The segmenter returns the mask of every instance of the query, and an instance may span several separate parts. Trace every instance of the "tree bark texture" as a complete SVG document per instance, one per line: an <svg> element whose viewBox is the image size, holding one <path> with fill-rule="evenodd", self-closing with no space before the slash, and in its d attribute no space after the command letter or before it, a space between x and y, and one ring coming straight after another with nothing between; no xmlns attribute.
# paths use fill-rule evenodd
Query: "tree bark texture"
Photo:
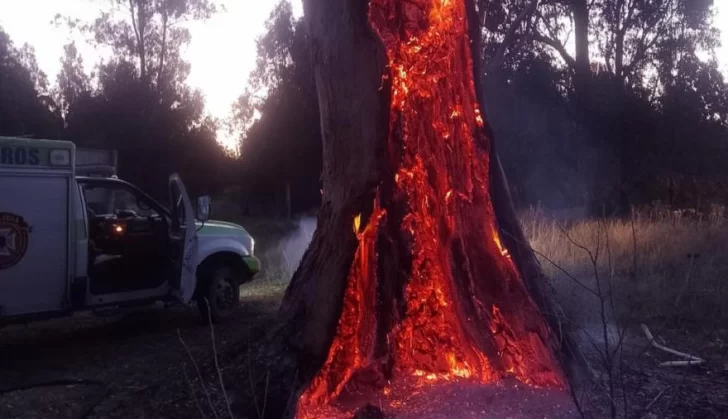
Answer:
<svg viewBox="0 0 728 419"><path fill-rule="evenodd" d="M552 294L516 218L505 176L494 150L492 132L481 112L478 18L471 0L370 0L322 0L304 1L306 21L310 36L320 111L324 155L323 194L317 230L287 290L280 311L287 326L287 345L297 356L298 378L293 399L307 405L327 403L350 382L368 382L381 387L396 373L466 378L487 383L508 375L536 385L565 387L572 372L568 364L576 358L563 348L564 337L557 335Z"/></svg>

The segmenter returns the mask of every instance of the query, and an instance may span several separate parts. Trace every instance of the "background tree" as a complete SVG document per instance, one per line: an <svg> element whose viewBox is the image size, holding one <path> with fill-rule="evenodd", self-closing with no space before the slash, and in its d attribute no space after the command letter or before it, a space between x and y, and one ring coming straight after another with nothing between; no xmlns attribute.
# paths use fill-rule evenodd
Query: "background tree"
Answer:
<svg viewBox="0 0 728 419"><path fill-rule="evenodd" d="M280 203L285 197L285 188L290 187L292 208L294 212L305 212L317 207L320 196L320 177L322 165L320 131L318 108L310 59L309 40L302 20L294 20L291 5L288 1L280 1L274 8L266 24L267 32L257 40L257 56L256 67L249 77L249 87L239 98L233 107L232 124L237 131L242 133L240 144L240 159L241 175L247 188L246 193L260 201L267 202L266 207L283 208ZM248 178L255 181L245 182Z"/></svg>
<svg viewBox="0 0 728 419"><path fill-rule="evenodd" d="M204 116L204 100L201 92L192 89L185 83L191 66L180 57L181 50L190 40L190 34L184 23L191 20L209 18L217 9L207 0L121 0L113 2L95 21L87 23L65 18L71 29L78 29L100 48L108 48L112 57L97 65L94 88L89 88L89 77L84 71L82 62L73 45L66 47L57 86L66 117L67 128L64 137L82 146L114 149L119 151L119 175L162 199L167 197L166 180L170 172L180 171L193 193L212 193L221 190L231 179L232 162L215 139L218 122Z"/></svg>
<svg viewBox="0 0 728 419"><path fill-rule="evenodd" d="M486 30L483 35L485 61L500 65L500 72L488 67L485 88L492 100L503 105L511 101L516 84L526 83L530 88L518 92L518 102L539 104L537 111L519 114L541 125L549 124L550 130L535 132L512 120L499 118L518 114L519 108L509 110L489 109L496 132L509 136L503 141L504 163L513 174L514 189L530 195L526 202L561 206L582 206L591 204L593 211L627 210L630 205L642 205L656 199L669 200L666 191L647 186L659 184L657 178L668 176L662 163L672 149L664 146L658 133L668 126L682 125L681 131L694 130L693 155L705 155L718 146L714 129L708 129L704 122L721 124L726 107L722 105L726 84L717 68L713 52L718 38L712 23L712 1L691 2L676 0L649 2L635 0L613 1L521 1L483 0L479 2ZM685 118L673 108L662 106L668 96L675 98L674 84L683 85L679 90L689 98L688 89L698 93L693 108L702 114L702 119ZM558 116L552 115L544 122L541 91L552 85L563 99ZM538 137L560 153L546 152L547 158L534 165L522 160ZM551 68L549 77L540 77L534 68ZM580 186L555 190L543 183ZM569 38L575 41L573 53L566 46ZM522 77L525 71L531 72L536 78ZM579 192L565 195L563 191Z"/></svg>
<svg viewBox="0 0 728 419"><path fill-rule="evenodd" d="M39 137L58 138L61 133L62 122L53 102L47 95L47 82L45 74L39 70L32 47L26 45L20 48L15 47L7 34L0 27L0 135L23 135Z"/></svg>
<svg viewBox="0 0 728 419"><path fill-rule="evenodd" d="M674 201L677 187L667 190L665 178L681 182L722 171L714 161L728 158L725 152L726 84L714 58L718 30L712 23L712 1L689 2L680 0L656 2L638 1L478 0L478 20L482 25L483 86L487 109L517 206L540 204L554 210L578 208L598 214L626 211L631 205L646 205L654 201ZM250 89L241 96L234 110L236 129L243 132L241 166L256 180L266 179L266 173L276 172L276 178L263 181L272 185L256 197L270 193L280 197L283 178L310 178L310 188L294 188L309 195L302 202L315 202L320 193L314 183L322 167L320 161L313 160L304 169L286 174L298 164L285 157L297 144L316 151L319 126L304 123L316 118L307 114L301 124L291 119L289 104L296 95L280 93L295 84L294 92L303 92L301 105L292 107L297 112L313 108L312 78L306 53L295 59L296 51L307 51L305 34L300 34L284 1L271 14L266 33L259 42L258 65L251 76ZM678 199L684 206L696 197L692 195ZM698 164L698 159L711 155L710 163ZM296 47L295 38L303 39L304 48ZM567 48L569 38L574 40L574 51ZM679 103L690 103L689 110L679 107ZM710 192L711 199L727 199ZM307 77L291 77L308 72Z"/></svg>
<svg viewBox="0 0 728 419"><path fill-rule="evenodd" d="M70 105L78 102L82 96L91 94L91 77L85 71L82 58L79 54L74 41L64 46L64 55L61 59L61 68L56 81L57 86L55 94L56 101L67 116Z"/></svg>

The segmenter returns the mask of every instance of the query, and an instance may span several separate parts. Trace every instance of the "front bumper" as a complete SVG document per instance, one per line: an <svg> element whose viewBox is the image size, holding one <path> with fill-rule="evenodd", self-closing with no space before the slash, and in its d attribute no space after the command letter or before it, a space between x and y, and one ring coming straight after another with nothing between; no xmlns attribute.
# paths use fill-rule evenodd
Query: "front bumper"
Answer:
<svg viewBox="0 0 728 419"><path fill-rule="evenodd" d="M243 260L247 267L249 272L254 276L258 273L260 272L261 266L260 260L256 257L251 255L247 256L243 256Z"/></svg>

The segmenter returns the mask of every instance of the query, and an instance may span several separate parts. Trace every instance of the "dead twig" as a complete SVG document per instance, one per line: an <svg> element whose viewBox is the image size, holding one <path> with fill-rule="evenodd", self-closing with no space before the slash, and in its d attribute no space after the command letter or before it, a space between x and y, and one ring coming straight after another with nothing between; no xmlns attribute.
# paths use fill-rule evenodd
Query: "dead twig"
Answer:
<svg viewBox="0 0 728 419"><path fill-rule="evenodd" d="M265 413L266 409L267 399L269 384L270 375L270 371L266 371L266 379L264 395L263 402L262 413L261 418L265 419Z"/></svg>
<svg viewBox="0 0 728 419"><path fill-rule="evenodd" d="M185 365L182 367L183 373L190 392L190 396L193 400L197 408L201 418L205 419L207 418L203 411L198 399L195 393L194 388L189 378Z"/></svg>
<svg viewBox="0 0 728 419"><path fill-rule="evenodd" d="M674 302L674 306L677 308L679 305L680 301L687 290L689 286L695 262L695 260L699 255L691 254L687 256L690 260L689 268L686 274L685 280L678 293Z"/></svg>
<svg viewBox="0 0 728 419"><path fill-rule="evenodd" d="M262 412L258 403L255 384L253 376L253 369L251 360L252 356L251 351L251 345L248 345L248 354L247 359L248 369L248 376L250 387L251 393L253 398L253 402L258 418L264 419L263 412ZM248 339L251 340L250 333L250 324L248 324Z"/></svg>
<svg viewBox="0 0 728 419"><path fill-rule="evenodd" d="M533 248L530 244L521 240L510 234L506 231L502 231L501 233L509 237L518 243L525 246L537 255L544 259L546 261L564 274L570 279L594 296L598 296L597 292L593 290L589 287L580 281L570 273L555 262L549 258L549 257Z"/></svg>
<svg viewBox="0 0 728 419"><path fill-rule="evenodd" d="M641 416L643 417L648 414L653 405L658 401L659 401L666 391L672 388L672 386L668 386L661 391L660 391L656 397L646 406L644 410L644 414Z"/></svg>
<svg viewBox="0 0 728 419"><path fill-rule="evenodd" d="M208 404L216 419L220 419L218 415L211 400L210 395L205 386L199 367L194 359L188 346L182 338L181 333L179 329L177 329L178 338L185 350L196 372L199 381L207 400Z"/></svg>
<svg viewBox="0 0 728 419"><path fill-rule="evenodd" d="M224 397L226 405L226 408L231 419L234 419L235 417L231 409L231 404L227 393L225 388L223 379L222 372L219 365L215 339L213 323L212 324L210 305L209 301L205 297L205 303L207 304L208 310L207 311L212 343L213 355L214 363L221 387L221 391Z"/></svg>

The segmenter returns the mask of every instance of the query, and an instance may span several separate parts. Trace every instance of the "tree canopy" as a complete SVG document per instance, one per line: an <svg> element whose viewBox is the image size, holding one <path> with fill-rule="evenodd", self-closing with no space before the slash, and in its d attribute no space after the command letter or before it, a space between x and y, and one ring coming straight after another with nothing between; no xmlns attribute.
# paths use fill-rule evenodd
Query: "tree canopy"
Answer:
<svg viewBox="0 0 728 419"><path fill-rule="evenodd" d="M320 195L320 176L322 164L322 151L318 107L313 74L311 68L308 38L302 21L294 19L291 4L282 0L274 8L266 24L267 32L258 39L256 67L249 77L249 88L239 98L233 107L232 123L234 127L242 133L240 144L241 155L240 160L244 179L254 179L258 189L249 190L259 199L267 200L273 207L284 198L287 184L291 192L291 204L295 213L316 208Z"/></svg>
<svg viewBox="0 0 728 419"><path fill-rule="evenodd" d="M57 137L60 133L62 126L62 121L47 93L48 82L47 77L38 67L32 47L25 45L19 48L15 46L7 34L0 27L0 135L26 136L31 134L48 137Z"/></svg>
<svg viewBox="0 0 728 419"><path fill-rule="evenodd" d="M596 211L618 211L659 200L676 205L695 205L697 201L728 200L709 180L728 177L728 86L716 55L720 31L713 21L716 5L710 0L477 0L483 61L482 78L486 108L517 206L541 204L551 208L588 207ZM120 175L158 195L166 194L165 181L168 172L180 171L195 193L216 192L229 185L239 185L245 201L256 200L258 213L282 213L288 189L294 213L317 208L321 193L322 152L318 102L311 62L311 45L305 24L295 17L290 2L282 0L275 5L257 42L257 63L226 121L207 116L203 94L186 83L192 65L184 60L181 52L192 36L185 22L207 19L219 11L211 0L113 0L93 21L81 21L72 16L57 16L55 24L64 25L107 54L102 62L84 62L74 42L65 46L58 78L50 81L39 67L31 45L16 46L0 29L0 134L69 139L81 146L113 148L120 152ZM216 132L224 126L240 138L238 158L231 158L216 140Z"/></svg>
<svg viewBox="0 0 728 419"><path fill-rule="evenodd" d="M7 84L16 89L25 89L21 96L28 103L23 113L29 118L54 118L56 131L31 127L21 130L3 129L3 133L70 140L83 147L115 149L119 152L119 176L162 198L167 196L166 179L171 172L179 171L193 193L214 193L231 181L232 160L216 140L219 122L204 113L204 98L202 92L190 88L186 82L191 66L181 56L182 49L190 40L190 34L184 23L191 20L206 19L216 12L215 4L207 0L117 0L109 3L107 8L93 21L83 22L72 16L56 16L55 23L66 27L100 49L111 51L110 56L88 68L79 53L75 41L65 46L56 82L50 92L44 75L38 69L31 49L10 49L8 59L13 61L16 71L7 75L22 79L22 83ZM12 98L3 94L2 102L13 104ZM44 112L34 109L45 106Z"/></svg>
<svg viewBox="0 0 728 419"><path fill-rule="evenodd" d="M712 21L715 11L713 1L662 0L658 1L632 0L477 0L479 17L482 26L483 82L487 112L518 205L541 204L554 209L591 206L594 211L617 211L659 200L676 204L693 205L699 198L728 200L707 188L667 190L665 185L683 180L726 176L723 162L728 158L728 88L715 54L720 32ZM242 132L242 163L255 178L275 173L275 179L304 176L312 186L321 172L320 160L311 160L300 173L288 156L290 150L299 161L306 156L301 149L319 153L319 133L314 111L316 107L304 26L292 17L290 3L281 0L269 17L266 34L259 39L257 68L250 76L250 89L241 96L234 109L234 121ZM246 163L246 154L256 161Z"/></svg>

